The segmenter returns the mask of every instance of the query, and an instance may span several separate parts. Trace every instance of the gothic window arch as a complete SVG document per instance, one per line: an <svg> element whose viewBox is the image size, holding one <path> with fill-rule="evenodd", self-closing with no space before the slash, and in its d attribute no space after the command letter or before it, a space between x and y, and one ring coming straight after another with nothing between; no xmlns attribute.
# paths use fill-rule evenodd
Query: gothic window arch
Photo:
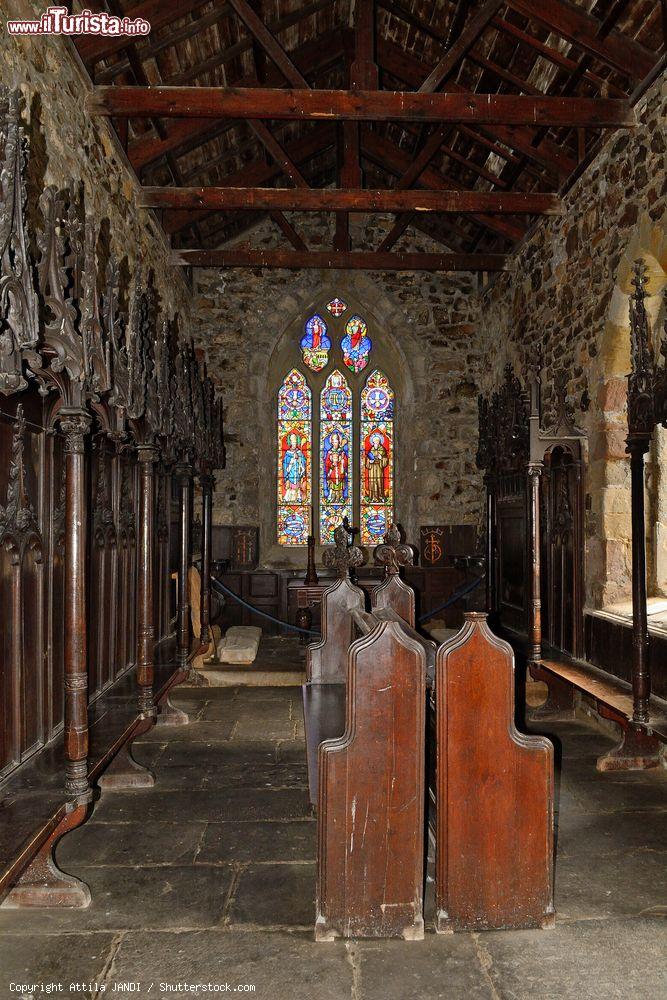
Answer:
<svg viewBox="0 0 667 1000"><path fill-rule="evenodd" d="M303 319L298 335L294 336L285 372L277 393L277 542L285 546L304 546L310 533L320 545L332 544L334 530L345 517L360 527L361 544L374 545L381 541L393 517L395 470L395 390L384 366L382 337L367 318L337 297L311 310Z"/></svg>

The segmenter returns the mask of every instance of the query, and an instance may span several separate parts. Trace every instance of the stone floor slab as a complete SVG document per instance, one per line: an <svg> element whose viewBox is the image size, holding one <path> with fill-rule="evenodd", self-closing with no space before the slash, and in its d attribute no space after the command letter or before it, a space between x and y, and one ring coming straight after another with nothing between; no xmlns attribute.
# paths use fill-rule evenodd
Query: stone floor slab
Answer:
<svg viewBox="0 0 667 1000"><path fill-rule="evenodd" d="M552 931L522 931L487 934L479 937L480 945L488 955L489 973L497 989L497 996L514 1000L622 1000L656 1000L667 995L667 920L636 919L631 920L587 921L569 925L557 925Z"/></svg>
<svg viewBox="0 0 667 1000"><path fill-rule="evenodd" d="M343 942L324 947L316 946L305 934L221 931L217 930L160 935L158 943L153 935L142 933L129 935L124 938L115 960L113 974L115 980L136 979L142 983L143 994L160 1000L179 995L175 993L146 992L150 983L207 982L223 984L254 986L254 992L246 994L261 1000L351 1000L353 983L352 968Z"/></svg>
<svg viewBox="0 0 667 1000"><path fill-rule="evenodd" d="M314 861L316 853L316 820L285 823L270 823L266 822L209 824L206 828L197 857L197 863L242 862L277 862Z"/></svg>
<svg viewBox="0 0 667 1000"><path fill-rule="evenodd" d="M95 930L119 930L213 927L222 921L232 881L232 871L222 866L199 869L192 867L88 867L80 864L68 870L88 883L92 896L92 904L85 910L50 909L20 910L0 910L0 934L22 935L36 933L68 933Z"/></svg>
<svg viewBox="0 0 667 1000"><path fill-rule="evenodd" d="M93 866L131 866L188 864L193 860L204 833L205 824L188 822L147 824L134 822L129 823L101 822L87 823L64 838L57 847L57 860L65 869L76 867L84 857L87 864Z"/></svg>
<svg viewBox="0 0 667 1000"><path fill-rule="evenodd" d="M315 918L315 865L307 862L302 864L252 865L242 872L237 885L228 918L231 925L248 924L267 927L292 927L313 928Z"/></svg>
<svg viewBox="0 0 667 1000"><path fill-rule="evenodd" d="M479 959L475 942L470 934L462 934L439 936L428 933L423 941L414 942L392 941L356 941L349 947L358 973L356 981L358 1000L474 1000L499 1000L497 995Z"/></svg>
<svg viewBox="0 0 667 1000"><path fill-rule="evenodd" d="M204 790L161 790L157 787L147 790L110 793L103 797L94 814L93 821L145 822L149 823L180 822L186 819L190 822L213 822L257 820L285 820L309 818L311 813L309 799L305 789L256 789L251 792L244 788L211 788Z"/></svg>
<svg viewBox="0 0 667 1000"><path fill-rule="evenodd" d="M4 935L0 939L0 997L17 1000L22 995L38 998L50 995L40 991L39 987L51 983L62 983L65 988L62 993L51 993L54 997L75 995L85 1000L92 1000L95 994L95 984L101 984L106 963L114 941L114 935L110 933L91 933L81 934L71 933L64 936L38 934L20 937ZM93 985L75 994L69 993L69 985L74 982ZM16 990L17 984L32 985L39 988L32 990Z"/></svg>

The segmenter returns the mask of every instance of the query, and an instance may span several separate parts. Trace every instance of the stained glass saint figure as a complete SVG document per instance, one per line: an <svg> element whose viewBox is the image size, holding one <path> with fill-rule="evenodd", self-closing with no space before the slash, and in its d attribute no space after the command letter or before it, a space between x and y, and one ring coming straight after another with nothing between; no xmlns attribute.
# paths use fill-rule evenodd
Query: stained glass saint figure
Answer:
<svg viewBox="0 0 667 1000"><path fill-rule="evenodd" d="M366 367L372 346L372 342L367 332L367 326L365 322L360 316L355 314L346 325L346 332L341 343L345 365L353 372L358 373Z"/></svg>
<svg viewBox="0 0 667 1000"><path fill-rule="evenodd" d="M323 369L328 364L328 353L331 348L331 341L327 334L327 326L323 318L317 312L307 320L304 328L305 332L300 342L300 346L304 363L312 370L317 372Z"/></svg>

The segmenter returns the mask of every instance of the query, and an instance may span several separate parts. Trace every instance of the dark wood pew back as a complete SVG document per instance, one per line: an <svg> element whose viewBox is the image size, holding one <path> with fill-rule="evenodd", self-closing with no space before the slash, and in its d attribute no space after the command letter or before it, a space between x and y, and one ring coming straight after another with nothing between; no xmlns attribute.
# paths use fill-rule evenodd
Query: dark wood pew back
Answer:
<svg viewBox="0 0 667 1000"><path fill-rule="evenodd" d="M426 667L424 649L394 621L381 622L350 646L347 673L345 732L339 738L322 743L319 749L317 902L316 939L321 941L340 936L423 938L424 768Z"/></svg>
<svg viewBox="0 0 667 1000"><path fill-rule="evenodd" d="M553 922L553 746L546 737L521 735L514 725L514 660L511 648L489 631L484 614L469 612L459 634L439 648L436 663L435 697L437 726L436 919L436 931L550 926Z"/></svg>

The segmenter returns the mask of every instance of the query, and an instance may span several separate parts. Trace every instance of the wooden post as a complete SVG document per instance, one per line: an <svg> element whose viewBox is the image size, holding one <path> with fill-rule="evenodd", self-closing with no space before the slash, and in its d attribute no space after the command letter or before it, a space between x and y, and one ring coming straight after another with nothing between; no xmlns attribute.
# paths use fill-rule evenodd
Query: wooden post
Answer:
<svg viewBox="0 0 667 1000"><path fill-rule="evenodd" d="M210 622L211 610L211 585L210 581L211 571L212 515L212 495L215 483L214 477L209 474L201 474L200 479L202 494L202 554L200 614L200 636L202 645L210 645L212 638Z"/></svg>
<svg viewBox="0 0 667 1000"><path fill-rule="evenodd" d="M632 671L633 710L633 723L646 723L649 719L649 702L651 690L651 680L648 660L649 642L647 611L644 488L644 456L649 449L650 437L643 435L628 435L627 447L630 454L631 468L632 571L633 648Z"/></svg>
<svg viewBox="0 0 667 1000"><path fill-rule="evenodd" d="M536 662L541 659L542 649L541 604L540 529L540 478L543 467L542 463L530 462L527 469L528 479L529 535L530 539L529 558L530 595L529 606L529 645L528 658L529 662Z"/></svg>
<svg viewBox="0 0 667 1000"><path fill-rule="evenodd" d="M155 482L155 463L157 459L157 449L151 444L138 445L137 451L140 473L140 509L139 540L138 595L138 643L137 656L138 708L143 717L155 717L156 711L153 692L155 631L154 610L154 516Z"/></svg>
<svg viewBox="0 0 667 1000"><path fill-rule="evenodd" d="M179 490L180 514L180 543L178 580L179 602L177 613L177 655L180 669L186 669L190 648L190 607L188 589L188 574L190 553L192 476L193 472L190 465L182 463L176 466L175 472Z"/></svg>
<svg viewBox="0 0 667 1000"><path fill-rule="evenodd" d="M61 427L65 437L65 478L66 500L65 531L65 617L64 654L65 688L64 722L65 788L70 795L77 797L89 794L87 767L88 749L88 694L86 616L86 553L85 436L90 429L91 416L83 410L73 408L61 410Z"/></svg>

